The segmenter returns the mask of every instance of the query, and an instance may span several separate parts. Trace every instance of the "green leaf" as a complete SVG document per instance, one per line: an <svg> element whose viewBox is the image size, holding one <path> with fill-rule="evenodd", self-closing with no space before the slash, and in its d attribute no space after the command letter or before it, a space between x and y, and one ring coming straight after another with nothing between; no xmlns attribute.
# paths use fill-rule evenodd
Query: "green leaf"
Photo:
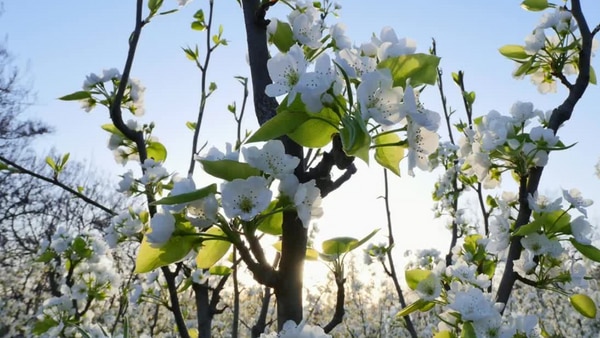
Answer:
<svg viewBox="0 0 600 338"><path fill-rule="evenodd" d="M230 267L220 265L217 265L210 267L209 272L211 275L215 275L224 276L231 274L232 270Z"/></svg>
<svg viewBox="0 0 600 338"><path fill-rule="evenodd" d="M589 83L596 85L597 83L597 79L595 71L593 67L591 65L590 68L590 76Z"/></svg>
<svg viewBox="0 0 600 338"><path fill-rule="evenodd" d="M149 141L147 147L147 154L148 158L154 159L157 162L164 162L166 159L167 155L167 151L163 144L159 142L158 142Z"/></svg>
<svg viewBox="0 0 600 338"><path fill-rule="evenodd" d="M439 331L441 332L437 332L433 337L434 338L454 338L456 337L455 334L450 331Z"/></svg>
<svg viewBox="0 0 600 338"><path fill-rule="evenodd" d="M374 139L375 145L387 145L385 146L380 146L375 148L375 160L382 166L391 171L398 176L400 176L400 171L399 164L404 156L404 151L406 147L401 145L390 145L400 143L401 139L396 133L388 133L377 135Z"/></svg>
<svg viewBox="0 0 600 338"><path fill-rule="evenodd" d="M340 119L338 115L330 108L325 108L320 112L315 114L311 113L307 113L308 119L299 125L298 125L296 129L288 134L289 137L297 143L305 147L312 148L320 148L326 146L331 142L333 135L338 132L337 126L339 125Z"/></svg>
<svg viewBox="0 0 600 338"><path fill-rule="evenodd" d="M307 248L306 253L306 257L305 255L306 260L317 261L319 257L319 253L313 248Z"/></svg>
<svg viewBox="0 0 600 338"><path fill-rule="evenodd" d="M179 261L187 256L188 254L196 244L198 240L198 236L182 236L173 234L169 240L161 248L153 247L147 241L146 236L145 235L140 245L136 259L135 273L144 273L152 271L157 268ZM186 230L190 232L194 231L192 225L188 222L178 222L175 228Z"/></svg>
<svg viewBox="0 0 600 338"><path fill-rule="evenodd" d="M400 86L405 88L407 79L410 79L411 86L415 87L424 84L428 84L432 85L436 83L437 77L437 68L441 59L434 55L420 53L388 58L378 64L377 69L386 68L390 69L393 79L394 86Z"/></svg>
<svg viewBox="0 0 600 338"><path fill-rule="evenodd" d="M338 237L327 240L322 243L322 252L327 255L338 256L351 250L352 244L358 243L358 239L351 237Z"/></svg>
<svg viewBox="0 0 600 338"><path fill-rule="evenodd" d="M123 137L121 138L125 138L124 134L119 130L112 124L105 124L101 126L102 129L109 132L109 133L117 135Z"/></svg>
<svg viewBox="0 0 600 338"><path fill-rule="evenodd" d="M194 30L200 31L204 31L206 28L206 26L204 22L198 21L193 21L191 24L191 28Z"/></svg>
<svg viewBox="0 0 600 338"><path fill-rule="evenodd" d="M50 262L52 259L56 257L56 253L51 249L46 249L35 261L37 262L46 263Z"/></svg>
<svg viewBox="0 0 600 338"><path fill-rule="evenodd" d="M525 62L521 65L514 71L513 76L518 77L527 74L529 74L533 65L535 61L535 56L533 56L526 62Z"/></svg>
<svg viewBox="0 0 600 338"><path fill-rule="evenodd" d="M278 236L282 234L283 212L279 212L273 213L272 212L279 207L278 202L280 201L276 200L271 202L269 206L265 211L261 212L261 215L267 215L269 216L259 218L257 229L265 233L272 235Z"/></svg>
<svg viewBox="0 0 600 338"><path fill-rule="evenodd" d="M305 258L308 260L314 261L318 259L319 256L322 256L315 249L311 248L306 248ZM282 241L276 241L272 246L279 252L283 251L282 250Z"/></svg>
<svg viewBox="0 0 600 338"><path fill-rule="evenodd" d="M575 248L584 256L596 262L600 262L600 250L597 248L591 245L582 244L578 242L573 238L571 238L570 241Z"/></svg>
<svg viewBox="0 0 600 338"><path fill-rule="evenodd" d="M300 125L309 120L310 116L306 112L300 111L292 111L286 110L279 113L265 123L248 139L247 143L266 141L294 132Z"/></svg>
<svg viewBox="0 0 600 338"><path fill-rule="evenodd" d="M166 205L183 204L202 199L208 196L217 192L217 184L212 184L203 188L196 190L192 192L181 194L173 196L168 196L150 204L152 205Z"/></svg>
<svg viewBox="0 0 600 338"><path fill-rule="evenodd" d="M351 251L357 248L372 238L380 229L376 229L374 230L366 236L361 239L357 242L351 244L349 250Z"/></svg>
<svg viewBox="0 0 600 338"><path fill-rule="evenodd" d="M281 21L277 21L277 26L274 34L270 37L270 41L278 48L281 53L287 53L291 47L296 43L293 36L293 32L289 24Z"/></svg>
<svg viewBox="0 0 600 338"><path fill-rule="evenodd" d="M408 315L427 306L429 302L422 299L420 299L415 302L409 305L396 314L396 317L403 317Z"/></svg>
<svg viewBox="0 0 600 338"><path fill-rule="evenodd" d="M51 156L47 156L45 159L45 161L50 167L52 169L55 171L57 170L57 167L55 161Z"/></svg>
<svg viewBox="0 0 600 338"><path fill-rule="evenodd" d="M341 119L343 127L339 132L344 152L349 156L354 156L361 159L368 164L369 160L369 149L371 142L371 138L366 128L365 122L360 118L355 117L351 115L346 115Z"/></svg>
<svg viewBox="0 0 600 338"><path fill-rule="evenodd" d="M150 11L152 15L156 13L159 10L163 3L163 0L148 0L147 6Z"/></svg>
<svg viewBox="0 0 600 338"><path fill-rule="evenodd" d="M471 322L464 322L463 325L462 329L461 338L477 338L477 336L474 328Z"/></svg>
<svg viewBox="0 0 600 338"><path fill-rule="evenodd" d="M551 7L547 0L526 0L521 3L521 7L529 11L542 11L550 7Z"/></svg>
<svg viewBox="0 0 600 338"><path fill-rule="evenodd" d="M60 97L59 100L68 101L76 101L86 99L90 99L92 96L90 92L86 91L79 91Z"/></svg>
<svg viewBox="0 0 600 338"><path fill-rule="evenodd" d="M576 294L569 297L570 302L574 309L584 316L590 318L595 318L597 310L594 301L588 296L584 294Z"/></svg>
<svg viewBox="0 0 600 338"><path fill-rule="evenodd" d="M420 282L430 276L432 272L430 270L420 269L413 269L409 270L405 270L405 278L408 286L413 290L415 290Z"/></svg>
<svg viewBox="0 0 600 338"><path fill-rule="evenodd" d="M543 224L542 222L538 220L537 220L532 221L532 222L522 226L517 229L517 230L513 232L513 236L526 236L530 234L538 232L542 228Z"/></svg>
<svg viewBox="0 0 600 338"><path fill-rule="evenodd" d="M516 60L522 60L530 58L530 54L529 56L525 51L524 46L518 45L506 45L499 48L499 52L504 56L511 59Z"/></svg>
<svg viewBox="0 0 600 338"><path fill-rule="evenodd" d="M261 175L261 171L253 167L246 163L243 163L232 160L219 160L215 161L203 160L199 160L203 167L204 171L213 176L219 178L229 181L236 179L247 179L248 177Z"/></svg>
<svg viewBox="0 0 600 338"><path fill-rule="evenodd" d="M228 251L231 245L230 241L223 240L213 239L209 239L202 242L202 247L200 248L196 257L196 262L197 268L202 269L208 269L221 259ZM216 236L225 236L223 230L216 226L210 228L204 233Z"/></svg>
<svg viewBox="0 0 600 338"><path fill-rule="evenodd" d="M41 335L46 332L53 327L57 326L59 323L55 320L48 316L46 314L42 320L37 320L34 325L32 331L33 334L37 335Z"/></svg>
<svg viewBox="0 0 600 338"><path fill-rule="evenodd" d="M186 122L186 127L192 131L195 131L197 124L195 122L191 122L190 121Z"/></svg>

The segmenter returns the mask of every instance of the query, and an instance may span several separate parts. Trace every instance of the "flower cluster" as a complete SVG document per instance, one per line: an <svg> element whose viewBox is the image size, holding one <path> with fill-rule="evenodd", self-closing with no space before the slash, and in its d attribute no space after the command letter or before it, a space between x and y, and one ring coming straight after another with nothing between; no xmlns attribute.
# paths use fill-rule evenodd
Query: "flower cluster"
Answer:
<svg viewBox="0 0 600 338"><path fill-rule="evenodd" d="M300 102L307 112L314 114L314 118L330 121L328 127L334 126L341 135L344 149L348 155L368 159L365 154L373 141L381 152L389 152L375 157L380 164L398 173L398 163L382 159L398 156L408 144L408 171L412 176L414 168L430 170L429 157L437 148L439 138L437 134L440 118L438 114L424 108L419 102L410 79L393 68L403 57L436 58L430 55L416 54L416 43L409 39L399 39L391 27L384 27L378 37L373 36L370 42L363 43L360 47L353 47L344 33L344 25L338 24L328 27L318 15L319 9L309 2L297 3L288 21L272 20L269 26L270 39L281 51L267 62L268 71L273 82L266 87L266 94L273 97L287 95L280 109L294 105L296 110ZM289 38L296 42L291 45L283 44L280 38L290 31L294 33ZM333 110L337 116L332 120L323 112ZM396 133L400 131L406 132L406 140L402 142ZM423 82L414 81L417 85Z"/></svg>
<svg viewBox="0 0 600 338"><path fill-rule="evenodd" d="M532 83L536 84L540 93L557 92L557 80L564 83L565 79L561 77L579 74L579 57L578 48L572 48L573 45L581 46L581 37L576 36L578 28L577 24L570 10L563 6L556 6L555 8L545 12L531 34L526 37L524 46L512 46L518 49L505 49L500 51L517 62L517 68L513 75L519 79L529 74ZM594 39L592 43L593 51L599 47L598 40ZM547 35L549 30L551 35Z"/></svg>

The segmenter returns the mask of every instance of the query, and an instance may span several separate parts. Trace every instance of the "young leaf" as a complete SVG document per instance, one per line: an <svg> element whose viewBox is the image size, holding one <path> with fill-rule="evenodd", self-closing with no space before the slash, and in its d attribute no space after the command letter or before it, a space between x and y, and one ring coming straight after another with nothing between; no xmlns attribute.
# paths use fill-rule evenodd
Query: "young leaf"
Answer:
<svg viewBox="0 0 600 338"><path fill-rule="evenodd" d="M596 262L600 262L600 250L597 248L591 245L582 244L578 242L573 238L571 238L570 241L575 248L584 256Z"/></svg>
<svg viewBox="0 0 600 338"><path fill-rule="evenodd" d="M415 302L409 305L396 314L396 317L403 317L408 315L427 306L429 302L422 299L420 299Z"/></svg>
<svg viewBox="0 0 600 338"><path fill-rule="evenodd" d="M293 36L293 32L289 24L281 21L277 21L277 26L274 34L271 36L270 41L278 48L281 53L287 53L291 47L296 43Z"/></svg>
<svg viewBox="0 0 600 338"><path fill-rule="evenodd" d="M405 270L405 278L408 286L413 290L415 290L420 282L430 276L432 272L430 270L420 269L413 269L409 270Z"/></svg>
<svg viewBox="0 0 600 338"><path fill-rule="evenodd" d="M247 143L266 141L294 132L300 125L307 121L310 117L307 112L286 110L279 113L265 123L248 139Z"/></svg>
<svg viewBox="0 0 600 338"><path fill-rule="evenodd" d="M340 118L334 111L329 108L324 108L317 114L307 113L308 119L299 125L298 125L296 129L288 134L289 137L297 143L305 147L312 148L320 148L326 146L331 142L333 135L338 132L337 126L339 125Z"/></svg>
<svg viewBox="0 0 600 338"><path fill-rule="evenodd" d="M550 7L551 7L547 0L526 0L521 3L521 7L529 11L542 11Z"/></svg>
<svg viewBox="0 0 600 338"><path fill-rule="evenodd" d="M273 235L278 236L282 234L283 212L271 213L278 208L278 200L274 200L276 201L272 201L267 209L260 214L263 215L270 214L265 217L260 217L257 228L259 230L262 232Z"/></svg>
<svg viewBox="0 0 600 338"><path fill-rule="evenodd" d="M148 158L152 158L153 159L157 162L163 162L166 160L167 156L167 151L165 147L160 142L156 142L150 141L147 146L147 154Z"/></svg>
<svg viewBox="0 0 600 338"><path fill-rule="evenodd" d="M522 60L526 59L530 57L525 51L525 50L524 46L518 45L506 45L499 48L499 52L504 56L511 59L516 60Z"/></svg>
<svg viewBox="0 0 600 338"><path fill-rule="evenodd" d="M219 266L214 266L210 267L209 272L211 275L215 275L224 276L231 274L232 270L232 269L226 266L218 265Z"/></svg>
<svg viewBox="0 0 600 338"><path fill-rule="evenodd" d="M231 160L220 160L214 161L204 160L200 160L201 163L205 172L215 177L230 181L237 179L246 179L252 176L260 176L261 171L253 167L246 163L243 163Z"/></svg>
<svg viewBox="0 0 600 338"><path fill-rule="evenodd" d="M215 183L210 185L192 192L177 195L173 196L168 196L150 204L152 205L166 205L181 204L199 200L217 192L217 187Z"/></svg>
<svg viewBox="0 0 600 338"><path fill-rule="evenodd" d="M86 91L79 91L60 97L59 100L68 101L75 101L79 100L88 99L92 97L90 92Z"/></svg>
<svg viewBox="0 0 600 338"><path fill-rule="evenodd" d="M209 269L227 253L231 245L230 241L223 240L213 239L203 240L202 246L199 250L196 258L196 262L197 268L202 269ZM213 226L206 231L206 233L211 235L218 236L225 236L225 234L218 226Z"/></svg>
<svg viewBox="0 0 600 338"><path fill-rule="evenodd" d="M148 243L145 236L144 237L138 251L136 262L135 273L144 273L152 271L157 268L179 261L187 256L187 254L191 251L197 240L197 237L193 236L172 236L166 244L159 248L153 247Z"/></svg>
<svg viewBox="0 0 600 338"><path fill-rule="evenodd" d="M377 135L374 139L375 145L386 145L384 146L375 147L375 160L382 166L391 171L398 176L400 176L400 171L399 164L404 156L404 151L406 147L401 145L391 145L400 143L401 139L396 133L388 133Z"/></svg>
<svg viewBox="0 0 600 338"><path fill-rule="evenodd" d="M576 294L569 297L570 302L574 309L584 316L590 318L595 318L597 310L594 301L588 296L584 294Z"/></svg>
<svg viewBox="0 0 600 338"><path fill-rule="evenodd" d="M379 63L377 69L386 68L390 69L393 79L393 85L405 88L407 79L410 79L411 86L415 87L424 84L435 85L437 78L437 68L441 59L435 55L427 54L411 54L389 58Z"/></svg>

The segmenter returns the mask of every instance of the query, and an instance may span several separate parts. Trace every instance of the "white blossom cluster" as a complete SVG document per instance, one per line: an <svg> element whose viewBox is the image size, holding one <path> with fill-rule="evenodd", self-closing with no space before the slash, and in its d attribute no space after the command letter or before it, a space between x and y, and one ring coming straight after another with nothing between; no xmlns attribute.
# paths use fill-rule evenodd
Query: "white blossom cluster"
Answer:
<svg viewBox="0 0 600 338"><path fill-rule="evenodd" d="M379 63L391 58L414 53L416 49L416 43L409 39L399 39L391 27L384 27L378 37L373 36L370 42L363 43L360 47L354 47L344 33L344 27L341 23L329 27L318 17L318 11L311 2L298 2L295 9L288 17L296 42L287 52L277 54L267 62L267 67L273 83L267 86L266 94L273 97L287 95L287 102L292 103L298 95L309 112L318 113L326 106L332 105L339 95L346 91L355 91L357 104L353 107L346 107L350 111L356 111L361 118L385 129L404 128L408 144L408 171L412 176L414 167L425 170L430 170L428 157L437 150L439 137L436 132L439 126L440 119L439 114L423 108L409 82L405 87L394 85L390 69L377 67ZM270 22L268 32L272 35L276 34L280 22L275 19ZM359 83L355 88L347 88L344 73L352 82ZM330 43L324 47L323 36L327 30L331 39ZM328 53L322 51L330 47L336 56L332 59ZM312 58L307 50L318 50L317 57Z"/></svg>

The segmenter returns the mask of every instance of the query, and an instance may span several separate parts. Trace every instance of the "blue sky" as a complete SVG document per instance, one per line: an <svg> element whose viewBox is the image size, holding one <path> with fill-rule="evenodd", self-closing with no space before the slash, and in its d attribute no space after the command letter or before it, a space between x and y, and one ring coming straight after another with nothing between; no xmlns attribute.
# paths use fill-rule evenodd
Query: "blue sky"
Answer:
<svg viewBox="0 0 600 338"><path fill-rule="evenodd" d="M54 146L61 153L70 152L74 158L87 161L103 170L118 174L124 169L115 163L110 152L106 147L108 136L99 126L109 122L108 112L100 107L86 114L77 103L57 101L58 97L80 89L85 76L91 72L99 73L104 68L123 67L127 50L127 38L133 27L134 1L113 0L93 1L51 1L21 0L4 2L5 11L0 20L0 31L6 34L9 49L37 93L36 100L27 113L56 126L56 133L37 143L40 150L47 150ZM392 26L399 36L416 39L420 53L428 50L432 38L436 39L447 86L446 90L451 106L462 112L458 90L452 84L449 76L452 71L465 70L468 89L477 91L476 114L481 115L493 109L506 113L514 101L531 101L539 110L553 109L565 96L563 89L557 94L541 95L528 80L515 80L510 76L515 66L496 51L504 44L521 44L539 20L541 14L526 12L519 7L519 1L495 0L433 1L379 0L375 1L342 1L341 21L347 24L349 37L357 44L367 41L384 26ZM200 8L208 8L207 1L195 0L178 13L156 19L144 29L132 74L146 85L146 114L141 121L156 121L155 134L169 149L168 169L183 172L187 170L191 134L185 126L186 121L195 120L199 99L200 74L184 55L180 48L204 43L202 34L189 28L193 13ZM597 132L600 121L600 88L591 85L586 95L577 107L572 119L558 134L566 144L578 142L574 148L566 152L552 154L542 181L541 193L558 196L561 188L579 187L584 196L597 200L590 213L591 222L599 224L600 181L593 173L599 155ZM235 125L225 106L235 100L241 103L241 88L233 77L237 75L248 76L242 13L235 0L217 0L215 23L224 25L224 35L230 45L216 51L208 76L218 84L218 90L210 100L202 130L201 142L219 146L235 138ZM325 218L319 222L324 237L343 234L350 230L358 236L370 232L371 228L384 226L381 200L375 199L382 193L380 169L372 165L371 170L361 165L358 176L328 199ZM404 177L393 180L392 194L397 225L425 241L415 241L413 237L403 236L398 240L401 250L426 244L447 244L442 223L432 221L431 196L433 181L438 174L417 172L417 178ZM600 3L595 0L583 0L583 6L593 27L600 22ZM426 106L441 113L440 102L435 90L429 89L422 98ZM250 110L244 126L250 129L257 127ZM176 0L165 0L165 8L176 8ZM596 69L600 69L600 61L592 60ZM269 15L284 13L276 8ZM199 181L206 177L197 175ZM350 214L347 210L359 210Z"/></svg>

